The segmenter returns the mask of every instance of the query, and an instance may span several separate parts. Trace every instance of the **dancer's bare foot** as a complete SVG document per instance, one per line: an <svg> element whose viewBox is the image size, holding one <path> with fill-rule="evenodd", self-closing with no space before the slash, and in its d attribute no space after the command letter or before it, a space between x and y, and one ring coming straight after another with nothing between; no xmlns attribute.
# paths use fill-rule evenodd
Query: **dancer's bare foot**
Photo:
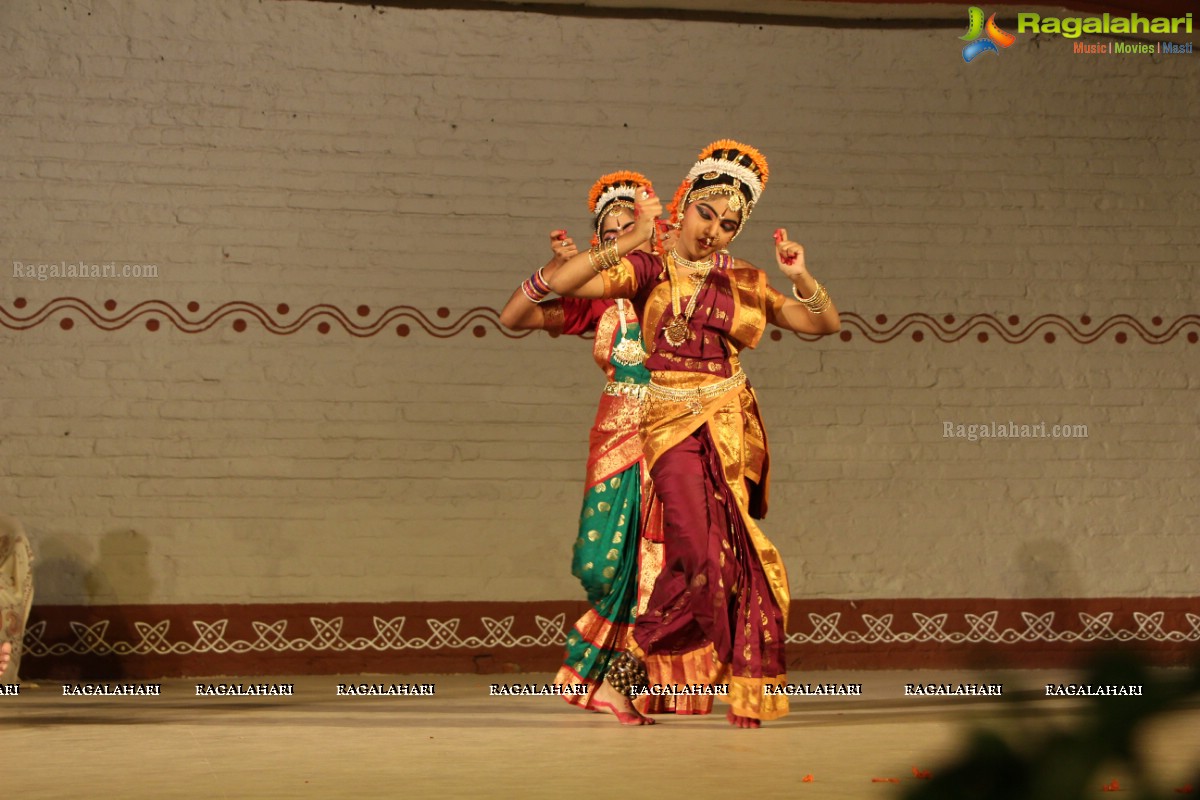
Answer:
<svg viewBox="0 0 1200 800"><path fill-rule="evenodd" d="M732 710L727 712L727 719L730 724L736 727L748 729L757 729L761 727L761 720L750 717L738 715L734 714Z"/></svg>
<svg viewBox="0 0 1200 800"><path fill-rule="evenodd" d="M11 658L12 646L11 642L0 643L0 674L6 671L8 667Z"/></svg>
<svg viewBox="0 0 1200 800"><path fill-rule="evenodd" d="M633 705L630 699L610 685L606 680L601 683L594 693L591 704L594 709L607 712L613 714L622 725L650 725L655 724L654 720L641 714Z"/></svg>

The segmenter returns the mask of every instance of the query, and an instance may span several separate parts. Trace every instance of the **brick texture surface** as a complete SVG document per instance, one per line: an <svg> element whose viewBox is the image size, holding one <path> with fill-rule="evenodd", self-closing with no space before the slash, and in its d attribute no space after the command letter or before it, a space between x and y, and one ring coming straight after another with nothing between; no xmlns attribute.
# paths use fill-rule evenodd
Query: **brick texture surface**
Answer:
<svg viewBox="0 0 1200 800"><path fill-rule="evenodd" d="M749 140L771 159L772 181L734 252L771 270L772 229L785 225L841 308L885 327L914 314L1029 320L1058 314L1082 331L1121 314L1157 331L1200 311L1195 277L1200 258L1200 83L1195 57L1075 56L1066 40L1024 37L1009 50L964 64L956 31L837 29L571 18L515 12L423 11L303 2L8 2L0 10L0 320L0 511L23 520L37 549L37 602L89 604L561 599L581 594L569 572L589 425L602 381L585 340L503 337L494 326L360 336L307 324L281 335L248 316L193 333L141 319L112 331L61 309L36 326L17 322L62 297L122 313L155 300L196 321L234 301L254 304L287 323L324 304L360 322L405 305L446 326L480 307L495 309L546 254L546 233L560 225L587 239L586 189L602 171L640 168L668 195L704 143L725 136ZM1165 342L1074 337L941 341L906 330L888 340L768 338L744 362L761 398L773 451L773 508L763 527L785 554L797 598L1182 596L1195 593L1200 550L1199 348L1193 323ZM1086 437L970 441L944 437L945 422L1086 425ZM155 265L155 278L36 280L14 265L67 262Z"/></svg>

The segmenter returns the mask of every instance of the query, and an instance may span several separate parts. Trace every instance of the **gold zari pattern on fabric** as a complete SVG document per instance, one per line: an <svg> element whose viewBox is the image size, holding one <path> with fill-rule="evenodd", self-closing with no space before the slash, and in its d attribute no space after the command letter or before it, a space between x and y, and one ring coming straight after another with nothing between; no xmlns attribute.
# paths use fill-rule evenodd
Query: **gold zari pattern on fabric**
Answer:
<svg viewBox="0 0 1200 800"><path fill-rule="evenodd" d="M745 524L786 629L791 593L782 557L751 516L752 502L749 480L758 486L753 506L758 517L766 511L769 452L755 393L742 379L726 384L728 391L705 388L725 383L719 376L691 371L652 371L651 388L641 405L642 445L648 469L653 466L661 455L706 424L717 449L726 481ZM758 345L768 323L777 321L785 298L767 285L766 274L749 266L724 269L733 303L733 318L724 339L731 352L729 363L734 377L741 373L738 351ZM653 683L717 683L730 674L730 665L719 663L710 647L684 654L651 656L646 662ZM759 719L776 719L788 712L786 695L763 695L763 684L781 684L784 678L733 677L730 681L730 699L734 713ZM662 281L649 292L642 313L642 332L647 351L654 354L658 333L672 301L669 283ZM603 273L605 296L631 298L639 289L633 265L625 258L619 264ZM631 650L640 657L645 657L635 643Z"/></svg>
<svg viewBox="0 0 1200 800"><path fill-rule="evenodd" d="M637 399L627 398L611 398L612 402L603 425L594 429L593 435L608 437L599 444L602 449L596 451L587 466L587 485L594 485L625 470L640 457L641 449L637 433L630 433L628 427L622 424L626 419L637 418Z"/></svg>
<svg viewBox="0 0 1200 800"><path fill-rule="evenodd" d="M611 640L614 623L601 616L593 609L589 609L585 614L575 625L575 629L581 638L595 646L600 647L600 642L607 642ZM631 627L625 641L618 644L623 649L628 647L628 642L632 640Z"/></svg>
<svg viewBox="0 0 1200 800"><path fill-rule="evenodd" d="M744 372L739 371L728 378L711 383L703 383L697 386L689 386L685 388L672 387L651 381L647 388L646 395L657 401L684 403L693 414L698 414L702 411L707 400L718 397L745 385L746 379Z"/></svg>
<svg viewBox="0 0 1200 800"><path fill-rule="evenodd" d="M765 272L751 268L736 268L728 270L734 302L734 319L730 334L731 338L738 344L738 349L753 348L759 343L770 317L767 302L780 294L768 288Z"/></svg>
<svg viewBox="0 0 1200 800"><path fill-rule="evenodd" d="M636 610L636 615L641 615L646 611L655 582L664 565L664 546L662 542L655 542L643 537L640 542L639 580L638 603Z"/></svg>
<svg viewBox="0 0 1200 800"><path fill-rule="evenodd" d="M728 343L735 353L744 349L757 347L768 322L775 323L785 300L784 296L767 285L766 274L754 268L736 267L724 270L721 274L727 278L733 302L733 319L727 337ZM647 351L653 353L656 349L656 332L671 308L672 302L670 284L664 281L651 289L643 313L642 335ZM606 295L611 291L614 297L632 297L638 288L631 264L624 260L619 266L604 274ZM724 312L705 308L705 313L713 313L723 320Z"/></svg>
<svg viewBox="0 0 1200 800"><path fill-rule="evenodd" d="M632 298L637 291L637 283L632 263L626 258L621 258L616 265L600 273L603 283L603 296L609 298Z"/></svg>
<svg viewBox="0 0 1200 800"><path fill-rule="evenodd" d="M620 328L619 308L615 305L604 311L597 325L593 356L609 379L602 393L600 407L592 433L589 450L592 455L587 466L586 485L593 485L623 471L641 458L641 446L637 433L640 422L640 399L645 387L637 384L620 384L613 381L615 370L609 359Z"/></svg>
<svg viewBox="0 0 1200 800"><path fill-rule="evenodd" d="M755 393L743 383L718 396L705 400L701 412L695 413L688 403L659 399L650 391L642 405L643 449L648 467L652 467L659 456L689 436L702 425L707 424L723 465L726 481L732 492L760 559L767 579L783 615L785 629L790 605L790 591L785 568L780 554L750 515L750 499L747 479L763 485L764 495L769 455ZM676 389L690 389L723 382L698 372L652 372L652 383Z"/></svg>
<svg viewBox="0 0 1200 800"><path fill-rule="evenodd" d="M662 685L710 685L721 683L728 675L730 667L720 661L711 642L707 643L702 647L678 654L662 653L646 656L631 636L630 652L645 662L651 683Z"/></svg>
<svg viewBox="0 0 1200 800"><path fill-rule="evenodd" d="M733 676L730 680L728 700L734 714L762 720L773 720L785 716L789 710L789 702L786 694L766 694L765 685L780 687L786 683L786 676L755 678Z"/></svg>
<svg viewBox="0 0 1200 800"><path fill-rule="evenodd" d="M562 300L558 298L542 302L541 306L544 317L544 329L548 332L554 334L562 334L565 324L565 318Z"/></svg>
<svg viewBox="0 0 1200 800"><path fill-rule="evenodd" d="M610 382L614 379L615 367L609 362L620 326L620 308L615 304L604 311L597 322L593 347L593 358Z"/></svg>

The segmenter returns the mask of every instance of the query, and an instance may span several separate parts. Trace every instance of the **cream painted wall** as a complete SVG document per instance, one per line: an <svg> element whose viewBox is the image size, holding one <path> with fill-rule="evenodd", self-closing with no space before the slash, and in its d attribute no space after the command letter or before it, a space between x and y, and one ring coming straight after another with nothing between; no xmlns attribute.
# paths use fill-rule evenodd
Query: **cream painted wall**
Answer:
<svg viewBox="0 0 1200 800"><path fill-rule="evenodd" d="M668 195L703 144L725 135L753 142L771 159L771 185L734 252L769 265L771 230L785 224L843 310L861 315L849 341L768 340L744 361L762 400L774 455L773 505L764 528L785 554L797 597L1035 597L1195 595L1199 513L1197 311L1200 82L1194 57L1076 56L1068 42L1042 36L964 64L956 32L746 26L566 18L510 12L415 11L305 2L14 2L0 6L0 147L4 184L0 207L0 511L24 521L38 555L37 603L156 603L579 598L568 568L589 424L602 380L585 341L502 337L487 316L544 257L546 232L561 225L586 238L586 189L601 171L638 167ZM944 423L1003 423L1087 425L1087 438L972 442L944 437ZM36 280L9 266L66 261L156 264L158 278ZM194 334L228 302L254 304L280 330L324 303L363 327L401 306L380 333L358 337L323 315L285 335L268 331L247 305ZM1126 313L1156 336L1194 315L1163 343L1153 345L1117 318ZM937 340L975 314L993 315L952 344Z"/></svg>

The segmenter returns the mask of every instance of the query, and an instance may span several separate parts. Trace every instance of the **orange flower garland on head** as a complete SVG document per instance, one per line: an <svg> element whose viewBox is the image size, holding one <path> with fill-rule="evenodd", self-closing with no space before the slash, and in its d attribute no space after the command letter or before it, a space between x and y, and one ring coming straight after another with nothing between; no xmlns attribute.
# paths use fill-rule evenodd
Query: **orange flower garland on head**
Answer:
<svg viewBox="0 0 1200 800"><path fill-rule="evenodd" d="M692 182L686 178L681 183L667 209L672 226L678 226L680 222L685 203L686 198L692 186Z"/></svg>
<svg viewBox="0 0 1200 800"><path fill-rule="evenodd" d="M681 183L668 209L673 225L678 225L693 193L711 187L723 187L712 193L728 194L736 198L735 202L738 207L745 203L738 229L739 233L766 185L769 175L767 160L756 148L730 139L721 139L711 143L699 153L696 163Z"/></svg>
<svg viewBox="0 0 1200 800"><path fill-rule="evenodd" d="M764 189L769 176L769 170L766 158L762 153L752 146L729 139L721 139L712 143L701 151L697 160L701 161L708 158L720 158L727 161L737 161L745 166L753 169L757 174ZM749 159L750 163L740 162L739 155ZM724 155L718 156L717 154L724 151ZM731 158L730 153L738 154Z"/></svg>
<svg viewBox="0 0 1200 800"><path fill-rule="evenodd" d="M589 209L594 216L594 234L590 244L594 247L599 244L600 225L608 208L615 201L623 201L621 206L632 208L637 188L649 184L650 180L640 173L633 171L623 170L601 176L591 188L589 192Z"/></svg>

